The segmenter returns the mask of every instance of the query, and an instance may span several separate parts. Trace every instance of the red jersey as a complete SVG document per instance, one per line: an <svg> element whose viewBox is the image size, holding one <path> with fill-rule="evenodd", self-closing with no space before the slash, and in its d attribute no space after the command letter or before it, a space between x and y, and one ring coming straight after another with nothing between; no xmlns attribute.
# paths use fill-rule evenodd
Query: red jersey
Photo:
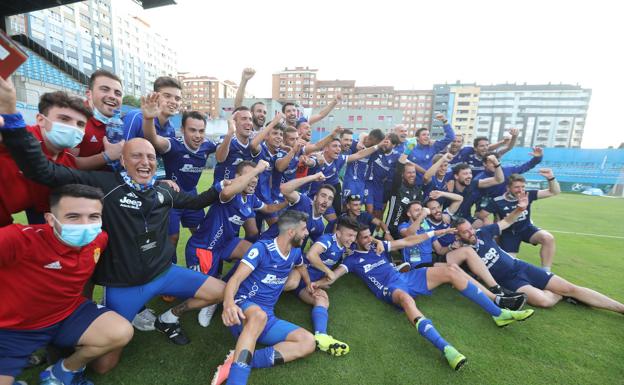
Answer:
<svg viewBox="0 0 624 385"><path fill-rule="evenodd" d="M50 190L47 186L42 185L32 181L23 176L17 165L12 158L6 147L0 144L0 181L2 181L2 187L0 190L0 227L12 223L12 219L11 214L17 213L29 208L33 208L39 212L44 212L49 210L49 204L48 202ZM72 168L76 168L75 158L67 148L59 153L54 162ZM52 156L46 147L39 126L28 126L27 130L33 134L41 143L42 150L48 159L52 160Z"/></svg>
<svg viewBox="0 0 624 385"><path fill-rule="evenodd" d="M0 229L0 307L0 328L27 330L37 329L50 326L67 318L86 298L82 295L83 287L92 274L99 258L107 245L108 235L104 232L100 233L93 242L81 248L67 246L58 239L49 225L24 225L14 224Z"/></svg>
<svg viewBox="0 0 624 385"><path fill-rule="evenodd" d="M103 137L106 135L106 124L101 122L93 117L88 119L85 128L85 133L82 142L77 147L80 151L78 155L80 157L87 157L98 154L104 151Z"/></svg>

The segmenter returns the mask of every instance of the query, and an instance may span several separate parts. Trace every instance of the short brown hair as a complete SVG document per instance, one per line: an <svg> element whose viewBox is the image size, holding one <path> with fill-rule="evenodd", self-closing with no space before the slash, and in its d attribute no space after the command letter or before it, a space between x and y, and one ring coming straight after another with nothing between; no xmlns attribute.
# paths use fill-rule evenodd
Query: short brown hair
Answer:
<svg viewBox="0 0 624 385"><path fill-rule="evenodd" d="M38 109L40 113L47 116L47 115L51 107L69 108L84 115L88 120L92 115L91 110L86 106L84 101L81 98L69 95L63 91L55 91L57 92L44 93L40 98Z"/></svg>
<svg viewBox="0 0 624 385"><path fill-rule="evenodd" d="M95 81L98 77L106 77L114 80L120 82L118 83L123 84L121 80L118 76L111 72L103 69L99 69L94 72L91 75L89 79L88 86L88 90L93 90L93 88Z"/></svg>
<svg viewBox="0 0 624 385"><path fill-rule="evenodd" d="M171 87L176 88L182 90L182 86L180 82L174 78L167 76L162 76L157 78L154 82L153 88L154 92L158 92L163 88L167 87Z"/></svg>
<svg viewBox="0 0 624 385"><path fill-rule="evenodd" d="M516 173L509 175L507 185L510 186L515 182L521 182L526 183L526 181L525 177L520 174Z"/></svg>

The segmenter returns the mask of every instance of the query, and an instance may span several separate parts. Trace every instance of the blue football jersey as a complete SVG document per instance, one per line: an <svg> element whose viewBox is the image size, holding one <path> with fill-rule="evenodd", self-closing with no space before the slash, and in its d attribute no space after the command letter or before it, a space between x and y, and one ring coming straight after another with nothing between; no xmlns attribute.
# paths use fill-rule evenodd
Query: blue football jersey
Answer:
<svg viewBox="0 0 624 385"><path fill-rule="evenodd" d="M219 247L229 240L235 238L239 237L240 228L246 220L255 216L255 211L264 207L264 203L257 198L254 194L249 195L237 194L227 202L218 201L211 205L203 221L188 241L192 247L210 249ZM223 188L222 182L215 185L216 190L221 192Z"/></svg>
<svg viewBox="0 0 624 385"><path fill-rule="evenodd" d="M319 255L321 260L328 268L333 269L342 259L345 249L344 247L339 245L337 240L335 234L323 234L316 240L315 244L319 244L323 247L324 251ZM316 281L325 276L325 273L312 266L306 258L304 260L306 264L312 281Z"/></svg>
<svg viewBox="0 0 624 385"><path fill-rule="evenodd" d="M341 265L345 268L347 272L356 274L359 278L363 280L370 290L374 293L377 298L382 299L388 294L388 285L400 279L400 273L396 271L390 261L389 253L390 251L390 245L387 241L383 241L384 251L381 255L377 255L373 244L370 250L366 251L355 250L351 255L346 257Z"/></svg>
<svg viewBox="0 0 624 385"><path fill-rule="evenodd" d="M258 182L255 193L263 202L273 202L272 193L272 177L275 165L276 154L272 154L266 144L263 142L260 147L260 151L257 155L253 156L253 161L257 163L260 160L264 160L270 164L258 177Z"/></svg>
<svg viewBox="0 0 624 385"><path fill-rule="evenodd" d="M530 217L531 205L532 202L538 199L538 190L528 190L527 192L529 203L528 207L523 212L510 227L503 231L507 232L511 232L515 234L520 233L528 228L533 224ZM516 209L518 201L515 199L510 200L505 194L494 198L496 213L501 219L503 219Z"/></svg>
<svg viewBox="0 0 624 385"><path fill-rule="evenodd" d="M224 162L217 163L214 170L214 185L215 185L225 179L234 179L236 171L236 166L244 160L252 160L251 148L250 143L244 144L238 141L238 140L235 134L231 140L228 155ZM223 139L222 136L218 144L222 143Z"/></svg>
<svg viewBox="0 0 624 385"><path fill-rule="evenodd" d="M168 151L162 155L166 173L166 179L175 181L183 191L187 192L196 193L196 187L206 164L208 156L216 150L216 144L209 140L203 142L197 151L192 151L186 144L183 138L168 138L170 143L170 147Z"/></svg>
<svg viewBox="0 0 624 385"><path fill-rule="evenodd" d="M309 233L309 238L314 242L323 234L325 226L322 215L317 217L313 216L313 200L304 194L299 194L299 200L294 204L288 206L287 210L293 210L300 211L308 215L307 226ZM271 239L276 237L279 233L277 223L274 223L264 232L260 234L261 239ZM308 240L304 241L304 246Z"/></svg>
<svg viewBox="0 0 624 385"><path fill-rule="evenodd" d="M475 176L484 171L484 160L476 154L474 148L466 146L462 148L456 156L452 159L452 164L466 163L471 167L474 176Z"/></svg>
<svg viewBox="0 0 624 385"><path fill-rule="evenodd" d="M235 302L238 303L247 300L251 301L260 306L267 309L272 309L277 301L293 267L303 264L302 252L300 248L292 248L288 255L282 255L274 239L269 240L261 240L253 244L242 259L241 263L246 265L254 271L241 283L235 297Z"/></svg>
<svg viewBox="0 0 624 385"><path fill-rule="evenodd" d="M472 216L471 209L474 204L481 198L481 192L478 186L479 180L473 178L469 186L466 186L461 193L457 188L458 181L455 181L455 186L452 192L461 195L463 199L455 215L469 220Z"/></svg>
<svg viewBox="0 0 624 385"><path fill-rule="evenodd" d="M432 263L433 243L437 238L434 236L414 246L404 248L402 251L404 261L409 263L412 267L423 264L428 264ZM416 234L422 234L432 230L427 221L423 221L420 227L416 232ZM398 230L401 231L410 227L411 223L407 222L404 222L399 225ZM415 234L407 234L411 236Z"/></svg>
<svg viewBox="0 0 624 385"><path fill-rule="evenodd" d="M309 190L308 195L312 197L319 190L320 186L324 184L335 185L339 183L339 172L346 163L347 161L348 155L340 154L338 158L329 163L325 162L324 164L315 166L309 170L308 175L313 175L319 172L323 173L325 177L325 181L321 182L311 182Z"/></svg>
<svg viewBox="0 0 624 385"><path fill-rule="evenodd" d="M514 272L517 259L501 249L493 238L500 235L500 227L496 224L492 224L480 228L476 230L477 243L474 245L470 245L477 253L496 280L505 277Z"/></svg>
<svg viewBox="0 0 624 385"><path fill-rule="evenodd" d="M280 191L280 185L288 182L294 178L299 160L299 156L303 153L303 148L299 153L293 157L286 169L282 172L278 171L274 165L272 172L272 176L271 195L273 201L280 201L284 199ZM284 158L287 154L287 152L281 149L278 149L274 161L277 162L277 160Z"/></svg>
<svg viewBox="0 0 624 385"><path fill-rule="evenodd" d="M443 220L438 223L434 221L430 218L426 218L425 220L429 226L431 230L442 230L450 227L450 225ZM453 234L446 234L440 237L436 237L441 246L445 247L451 244L456 240L456 236ZM445 213L449 215L448 211L445 210Z"/></svg>
<svg viewBox="0 0 624 385"><path fill-rule="evenodd" d="M366 180L373 181L375 184L380 185L388 184L388 188L389 188L394 176L396 164L401 154L395 150L388 153L384 153L377 151L370 156L368 166L366 173Z"/></svg>

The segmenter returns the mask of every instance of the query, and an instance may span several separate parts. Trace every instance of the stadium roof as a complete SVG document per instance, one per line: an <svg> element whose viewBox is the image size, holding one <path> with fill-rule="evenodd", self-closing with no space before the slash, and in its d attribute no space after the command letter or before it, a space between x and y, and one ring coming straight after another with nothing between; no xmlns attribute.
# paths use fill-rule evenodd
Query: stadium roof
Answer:
<svg viewBox="0 0 624 385"><path fill-rule="evenodd" d="M0 2L0 17L4 17L19 14L45 9L78 2L80 0L19 0L17 1L4 1ZM174 0L133 0L141 5L144 9L148 9L168 5L176 4Z"/></svg>

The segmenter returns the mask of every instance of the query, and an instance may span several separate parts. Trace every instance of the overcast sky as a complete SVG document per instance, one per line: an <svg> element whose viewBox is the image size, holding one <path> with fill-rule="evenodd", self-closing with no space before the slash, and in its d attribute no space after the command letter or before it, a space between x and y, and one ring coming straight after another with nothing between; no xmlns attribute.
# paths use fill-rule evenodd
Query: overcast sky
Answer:
<svg viewBox="0 0 624 385"><path fill-rule="evenodd" d="M402 89L430 89L434 83L461 81L487 85L508 82L536 84L555 83L578 84L593 91L582 146L588 148L602 148L624 142L623 103L624 79L624 7L620 1L462 1L441 0L433 1L385 0L372 3L334 0L296 1L259 1L237 0L222 1L176 0L178 4L146 11L147 18L158 31L167 35L178 53L178 70L239 81L242 67L256 68L256 75L248 84L248 91L258 97L271 97L271 75L285 67L304 66L318 69L317 78L324 80L340 79L357 81L357 85L389 85Z"/></svg>

